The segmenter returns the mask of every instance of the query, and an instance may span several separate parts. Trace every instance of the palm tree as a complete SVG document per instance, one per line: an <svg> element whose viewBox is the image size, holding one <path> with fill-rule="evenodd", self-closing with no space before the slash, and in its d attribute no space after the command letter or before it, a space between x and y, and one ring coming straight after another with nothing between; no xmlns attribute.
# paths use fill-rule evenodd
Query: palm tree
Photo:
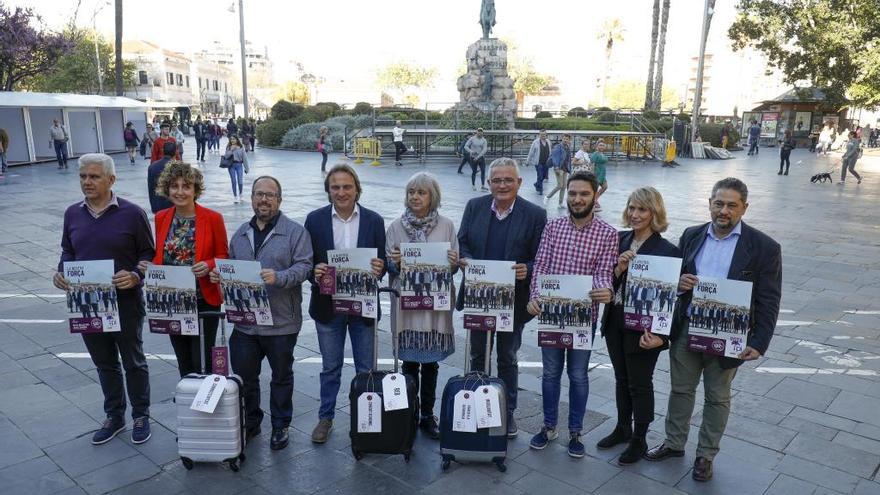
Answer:
<svg viewBox="0 0 880 495"><path fill-rule="evenodd" d="M123 27L123 0L115 0L115 93L118 97L123 95L123 72L122 49Z"/></svg>
<svg viewBox="0 0 880 495"><path fill-rule="evenodd" d="M646 110L653 109L654 105L653 101L654 87L653 89L654 79L654 71L658 38L658 26L660 14L660 0L654 0L653 10L651 39L648 76L646 86L645 100L644 107Z"/></svg>
<svg viewBox="0 0 880 495"><path fill-rule="evenodd" d="M656 78L653 85L653 104L652 108L659 111L662 100L663 72L667 27L669 15L670 4L670 0L664 0L663 5L663 11L660 26L660 31L658 43L657 59Z"/></svg>
<svg viewBox="0 0 880 495"><path fill-rule="evenodd" d="M615 41L623 41L623 37L624 29L619 18L604 20L597 39L605 41L605 66L603 70L603 74L597 81L597 89L601 97L601 104L603 107L606 103L606 90L610 76L610 63Z"/></svg>

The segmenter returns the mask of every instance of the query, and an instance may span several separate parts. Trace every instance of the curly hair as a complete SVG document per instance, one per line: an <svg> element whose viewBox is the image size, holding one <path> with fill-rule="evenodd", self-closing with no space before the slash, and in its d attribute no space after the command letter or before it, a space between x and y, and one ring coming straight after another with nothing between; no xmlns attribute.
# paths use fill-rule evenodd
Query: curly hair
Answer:
<svg viewBox="0 0 880 495"><path fill-rule="evenodd" d="M167 163L157 182L156 190L155 191L158 196L169 197L172 184L176 183L177 179L183 179L185 183L193 184L194 193L194 199L198 199L205 190L204 177L201 171L193 167L187 162L177 160L173 160Z"/></svg>

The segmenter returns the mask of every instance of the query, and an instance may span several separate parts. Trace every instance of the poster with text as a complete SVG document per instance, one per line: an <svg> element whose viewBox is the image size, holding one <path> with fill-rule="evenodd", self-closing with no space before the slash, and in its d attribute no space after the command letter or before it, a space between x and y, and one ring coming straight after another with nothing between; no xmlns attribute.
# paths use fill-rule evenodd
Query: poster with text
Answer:
<svg viewBox="0 0 880 495"><path fill-rule="evenodd" d="M645 255L637 255L629 264L626 284L624 288L624 326L630 330L645 331L668 336L671 330L673 312L677 296L677 286L679 280L682 260L680 258Z"/></svg>
<svg viewBox="0 0 880 495"><path fill-rule="evenodd" d="M177 335L198 335L197 293L195 277L190 266L149 265L147 269L144 281L144 292L149 330L153 333Z"/></svg>
<svg viewBox="0 0 880 495"><path fill-rule="evenodd" d="M593 324L594 316L602 317L600 314L594 314L594 307L589 295L593 285L592 275L539 275L537 281L540 297L541 312L538 317L538 346L545 347L585 350L590 350L593 346Z"/></svg>
<svg viewBox="0 0 880 495"><path fill-rule="evenodd" d="M514 262L505 261L470 260L464 270L463 311L464 325L466 329L486 331L511 332L514 328L513 322L515 295L515 272L513 268Z"/></svg>
<svg viewBox="0 0 880 495"><path fill-rule="evenodd" d="M745 350L749 325L752 282L699 277L699 283L694 287L692 301L688 310L689 318L689 335L688 346L689 350L727 357L736 357Z"/></svg>
<svg viewBox="0 0 880 495"><path fill-rule="evenodd" d="M400 243L401 259L400 284L402 310L435 310L450 311L452 307L453 272L448 259L449 242L433 242L431 243Z"/></svg>
<svg viewBox="0 0 880 495"><path fill-rule="evenodd" d="M63 263L63 275L70 285L66 295L68 313L69 327L71 333L92 333L115 332L121 331L118 308L116 289L112 282L114 271L114 260L97 260L95 261L76 261Z"/></svg>
<svg viewBox="0 0 880 495"><path fill-rule="evenodd" d="M328 264L335 269L335 294L333 294L333 307L335 313L374 318L378 317L378 281L372 272L371 260L377 257L377 250L373 248L355 248L349 249L328 251Z"/></svg>
<svg viewBox="0 0 880 495"><path fill-rule="evenodd" d="M257 261L248 261L225 259L215 259L216 267L221 277L221 289L223 296L227 322L248 325L273 326L273 321L269 303L268 291L260 275L262 265Z"/></svg>

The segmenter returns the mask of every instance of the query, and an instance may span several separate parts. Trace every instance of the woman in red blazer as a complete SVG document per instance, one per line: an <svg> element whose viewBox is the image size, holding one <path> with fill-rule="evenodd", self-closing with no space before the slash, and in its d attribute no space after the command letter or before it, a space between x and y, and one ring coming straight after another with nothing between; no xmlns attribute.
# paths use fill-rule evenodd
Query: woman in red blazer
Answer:
<svg viewBox="0 0 880 495"><path fill-rule="evenodd" d="M198 205L196 201L204 190L204 179L202 173L185 162L173 161L168 163L158 180L156 193L169 199L174 206L155 213L156 253L153 264L191 266L197 281L198 311L219 311L222 301L219 284L211 283L208 273L215 268L215 258L228 258L228 246L224 220L220 213ZM191 373L200 373L199 344L198 336L169 335L175 352L181 377ZM203 317L203 330L205 338L205 363L209 370L210 350L215 341L219 317ZM145 271L147 263L142 261L141 269Z"/></svg>

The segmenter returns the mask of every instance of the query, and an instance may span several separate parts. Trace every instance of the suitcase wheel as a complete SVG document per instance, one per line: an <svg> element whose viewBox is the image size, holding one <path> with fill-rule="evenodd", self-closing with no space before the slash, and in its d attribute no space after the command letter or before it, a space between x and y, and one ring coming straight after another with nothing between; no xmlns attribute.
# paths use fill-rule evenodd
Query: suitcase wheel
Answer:
<svg viewBox="0 0 880 495"><path fill-rule="evenodd" d="M194 462L190 459L182 456L181 460L184 467L188 470L192 470L194 466Z"/></svg>
<svg viewBox="0 0 880 495"><path fill-rule="evenodd" d="M507 467L505 464L503 460L500 460L495 462L496 465L499 471L503 473L507 471Z"/></svg>
<svg viewBox="0 0 880 495"><path fill-rule="evenodd" d="M406 463L410 463L411 453L408 452L403 454L404 455L404 459Z"/></svg>
<svg viewBox="0 0 880 495"><path fill-rule="evenodd" d="M238 458L240 462L244 462L246 459L246 457L243 451L238 457Z"/></svg>
<svg viewBox="0 0 880 495"><path fill-rule="evenodd" d="M441 465L442 470L446 471L447 470L449 469L451 462L449 459L443 459Z"/></svg>
<svg viewBox="0 0 880 495"><path fill-rule="evenodd" d="M357 450L353 447L352 448L352 453L355 459L359 461L362 459L363 459L364 455L363 453Z"/></svg>
<svg viewBox="0 0 880 495"><path fill-rule="evenodd" d="M229 467L233 472L237 472L241 469L240 468L239 458L235 458L229 461Z"/></svg>

